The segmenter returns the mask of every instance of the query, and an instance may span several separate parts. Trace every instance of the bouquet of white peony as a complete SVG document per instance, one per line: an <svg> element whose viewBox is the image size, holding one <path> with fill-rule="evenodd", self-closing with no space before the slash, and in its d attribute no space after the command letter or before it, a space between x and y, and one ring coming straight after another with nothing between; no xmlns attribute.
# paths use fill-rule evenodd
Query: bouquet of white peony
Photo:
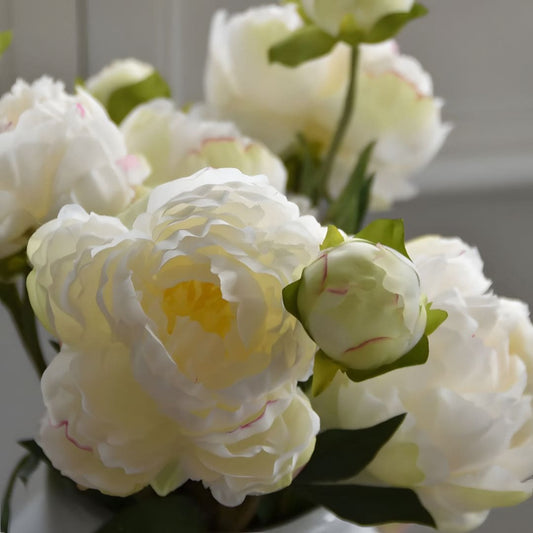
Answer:
<svg viewBox="0 0 533 533"><path fill-rule="evenodd" d="M27 452L14 471L4 497L1 528L7 533L10 525L10 500L17 478L25 480L41 461L84 497L110 510L110 517L98 532L239 531L270 527L321 506L356 524L420 523L446 531L469 531L482 523L491 508L516 504L531 496L533 468L533 329L526 304L492 294L478 252L458 238L426 236L405 243L402 220L376 219L364 226L367 210L382 210L416 193L411 177L436 154L451 128L441 120L442 102L433 96L431 78L414 58L402 55L393 39L405 24L424 15L427 9L412 0L299 0L256 8L232 15L218 11L211 25L203 102L179 109L164 80L151 66L131 59L115 62L67 94L62 83L44 77L30 84L20 80L0 100L0 296L39 375L46 412L36 439L20 442ZM35 318L46 328L56 354L44 357Z"/></svg>

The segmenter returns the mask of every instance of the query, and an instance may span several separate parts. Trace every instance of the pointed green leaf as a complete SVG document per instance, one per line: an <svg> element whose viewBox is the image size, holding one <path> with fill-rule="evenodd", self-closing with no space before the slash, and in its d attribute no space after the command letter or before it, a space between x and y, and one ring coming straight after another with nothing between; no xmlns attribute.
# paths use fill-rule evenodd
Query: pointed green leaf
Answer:
<svg viewBox="0 0 533 533"><path fill-rule="evenodd" d="M365 35L365 42L372 43L378 43L393 38L410 21L424 16L428 13L428 9L424 6L418 3L415 3L409 12L393 13L385 16L378 20L371 30Z"/></svg>
<svg viewBox="0 0 533 533"><path fill-rule="evenodd" d="M10 45L12 41L12 31L8 30L9 31L4 31L0 32L0 58Z"/></svg>
<svg viewBox="0 0 533 533"><path fill-rule="evenodd" d="M402 414L369 428L353 430L328 430L318 434L314 452L310 460L303 470L295 479L293 483L299 485L304 484L334 482L351 479L367 466L374 458L383 445L391 438L403 421L406 415Z"/></svg>
<svg viewBox="0 0 533 533"><path fill-rule="evenodd" d="M387 523L416 523L435 527L435 521L429 513L423 506L415 492L409 489L340 484L336 485L322 484L313 485L295 486L299 493L305 495L316 503L329 509L340 518L364 525L373 525Z"/></svg>
<svg viewBox="0 0 533 533"><path fill-rule="evenodd" d="M327 219L349 234L354 234L359 228L360 223L366 213L373 176L368 176L367 171L375 144L373 141L362 151L345 187L337 199L331 205L327 214Z"/></svg>
<svg viewBox="0 0 533 533"><path fill-rule="evenodd" d="M353 381L358 382L373 378L386 373L400 368L424 364L427 360L429 355L429 345L427 336L423 335L418 343L406 354L392 363L377 368L364 370L347 369L346 372L347 376Z"/></svg>
<svg viewBox="0 0 533 533"><path fill-rule="evenodd" d="M333 225L328 225L327 232L323 242L320 246L320 250L324 250L330 248L336 247L345 242L344 237L340 231Z"/></svg>
<svg viewBox="0 0 533 533"><path fill-rule="evenodd" d="M18 444L32 455L48 466L53 469L52 464L42 449L35 440L31 439L31 440L18 441Z"/></svg>
<svg viewBox="0 0 533 533"><path fill-rule="evenodd" d="M431 309L431 303L426 306L427 318L425 333L426 337L430 335L447 319L448 315L446 311L438 309Z"/></svg>
<svg viewBox="0 0 533 533"><path fill-rule="evenodd" d="M314 366L312 381L312 395L315 397L322 393L329 385L334 378L337 372L338 371L343 369L340 365L336 363L324 354L323 350L319 350L315 355Z"/></svg>
<svg viewBox="0 0 533 533"><path fill-rule="evenodd" d="M98 529L96 533L174 533L178 531L185 533L192 533L207 532L207 527L202 514L191 499L178 495L170 495L163 498L151 498L142 500L118 513L106 524Z"/></svg>
<svg viewBox="0 0 533 533"><path fill-rule="evenodd" d="M16 465L10 477L5 491L2 500L0 523L0 529L6 533L9 531L9 526L11 505L11 501L17 479L20 479L25 485L39 464L40 460L31 453L27 453Z"/></svg>
<svg viewBox="0 0 533 533"><path fill-rule="evenodd" d="M282 41L272 46L268 52L268 58L271 63L279 63L291 67L295 67L305 62L322 56L330 52L336 43L336 39L319 28L313 25L305 25L294 32Z"/></svg>
<svg viewBox="0 0 533 533"><path fill-rule="evenodd" d="M110 96L107 105L107 110L112 120L118 125L126 116L129 112L139 105L155 98L171 97L170 89L167 83L159 73L155 72L142 81L117 89Z"/></svg>
<svg viewBox="0 0 533 533"><path fill-rule="evenodd" d="M300 320L300 314L298 308L297 300L298 296L298 292L301 281L301 279L288 285L283 289L282 294L283 302L285 307L287 311Z"/></svg>
<svg viewBox="0 0 533 533"><path fill-rule="evenodd" d="M394 249L409 259L410 259L405 246L405 238L404 225L402 219L379 219L372 222L355 235L356 237L367 240L376 244L379 243Z"/></svg>

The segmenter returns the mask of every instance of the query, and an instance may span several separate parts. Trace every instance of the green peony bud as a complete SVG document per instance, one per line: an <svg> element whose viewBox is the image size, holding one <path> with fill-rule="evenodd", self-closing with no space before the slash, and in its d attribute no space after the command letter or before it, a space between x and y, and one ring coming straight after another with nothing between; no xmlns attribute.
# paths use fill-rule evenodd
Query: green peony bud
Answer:
<svg viewBox="0 0 533 533"><path fill-rule="evenodd" d="M394 249L384 245L354 238L334 248L329 248L316 260L304 269L298 289L296 302L300 319L309 334L327 356L348 369L364 370L376 368L395 362L415 346L425 332L426 322L425 298L421 292L418 274L412 262Z"/></svg>

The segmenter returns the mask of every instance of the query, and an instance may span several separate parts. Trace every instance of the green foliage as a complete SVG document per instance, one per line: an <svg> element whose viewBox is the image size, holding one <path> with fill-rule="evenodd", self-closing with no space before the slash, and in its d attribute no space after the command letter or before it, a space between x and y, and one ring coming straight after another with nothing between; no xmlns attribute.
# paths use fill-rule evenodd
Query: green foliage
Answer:
<svg viewBox="0 0 533 533"><path fill-rule="evenodd" d="M305 25L297 30L280 42L272 46L268 52L268 58L271 63L278 63L290 67L295 67L303 63L325 55L330 52L337 42L336 39L316 26L312 25Z"/></svg>
<svg viewBox="0 0 533 533"><path fill-rule="evenodd" d="M344 236L342 234L334 225L329 225L327 231L326 237L320 246L320 249L323 250L330 248L336 247L345 242Z"/></svg>
<svg viewBox="0 0 533 533"><path fill-rule="evenodd" d="M316 397L324 391L330 384L339 370L344 371L345 369L336 362L331 359L320 349L315 355L311 389L312 396Z"/></svg>
<svg viewBox="0 0 533 533"><path fill-rule="evenodd" d="M26 253L25 249L10 256L0 259L0 282L10 282L19 276L27 274L30 268L28 264Z"/></svg>
<svg viewBox="0 0 533 533"><path fill-rule="evenodd" d="M287 190L296 194L302 194L309 198L315 206L319 197L319 184L317 178L317 171L320 166L320 148L319 144L308 141L303 135L299 134L296 139L296 142L281 156L288 172L288 177Z"/></svg>
<svg viewBox="0 0 533 533"><path fill-rule="evenodd" d="M355 237L367 240L375 244L381 244L393 249L410 259L405 246L405 233L403 221L400 219L379 219L370 223L355 235Z"/></svg>
<svg viewBox="0 0 533 533"><path fill-rule="evenodd" d="M107 110L112 120L118 125L127 116L129 112L139 105L155 98L164 97L171 97L170 89L167 83L159 73L155 72L142 81L116 89L110 96L107 105Z"/></svg>
<svg viewBox="0 0 533 533"><path fill-rule="evenodd" d="M333 429L322 432L317 437L315 450L310 460L301 473L295 478L294 483L298 485L303 484L336 482L352 478L364 469L374 458L383 445L391 438L402 423L406 415L402 414L372 427L354 430Z"/></svg>
<svg viewBox="0 0 533 533"><path fill-rule="evenodd" d="M174 494L164 497L149 497L139 501L134 505L126 507L115 515L108 523L98 529L96 533L176 533L177 531L185 533L192 533L207 532L207 527L201 512L193 500L181 495Z"/></svg>
<svg viewBox="0 0 533 533"><path fill-rule="evenodd" d="M431 303L426 306L427 318L426 326L425 331L425 335L429 336L447 319L448 315L446 311L438 309L431 309Z"/></svg>
<svg viewBox="0 0 533 533"><path fill-rule="evenodd" d="M282 292L283 302L285 307L287 311L300 320L300 314L298 308L297 300L299 287L301 282L301 278L285 287Z"/></svg>
<svg viewBox="0 0 533 533"><path fill-rule="evenodd" d="M21 295L15 281L7 282L0 281L0 300L9 312L20 339L40 378L47 366L41 349L38 334L35 315L31 306L25 283Z"/></svg>
<svg viewBox="0 0 533 533"><path fill-rule="evenodd" d="M40 462L40 460L31 453L27 453L16 465L9 479L2 501L0 524L0 529L5 533L9 533L9 528L11 505L11 500L15 487L16 481L19 480L26 484L33 473L36 469Z"/></svg>
<svg viewBox="0 0 533 533"><path fill-rule="evenodd" d="M416 2L408 13L393 13L379 19L367 35L366 34L365 42L370 43L378 43L392 38L397 35L402 28L409 22L426 15L428 13L428 9L424 6Z"/></svg>
<svg viewBox="0 0 533 533"><path fill-rule="evenodd" d="M434 519L423 506L415 492L410 489L368 486L349 484L315 484L298 487L299 492L318 504L324 506L343 519L363 525L368 525L390 523L415 523L436 527Z"/></svg>
<svg viewBox="0 0 533 533"><path fill-rule="evenodd" d="M414 491L404 488L379 487L359 485L353 482L354 477L359 473L372 461L383 446L394 434L405 418L405 413L372 427L358 430L328 430L318 435L314 453L308 464L295 480L289 489L297 494L329 509L341 518L364 525L368 525L395 522L418 523L435 527L434 520L422 504Z"/></svg>
<svg viewBox="0 0 533 533"><path fill-rule="evenodd" d="M422 4L415 3L409 12L405 12L391 13L383 17L376 22L373 27L368 30L361 29L352 17L346 16L342 24L337 39L353 46L357 46L364 43L369 43L373 44L382 42L395 37L408 22L426 15L428 11Z"/></svg>
<svg viewBox="0 0 533 533"><path fill-rule="evenodd" d="M353 234L358 231L367 211L370 197L371 188L373 180L373 174L368 174L367 170L371 158L375 143L370 143L361 153L345 187L337 200L330 205L326 217L327 221L332 223L349 234Z"/></svg>
<svg viewBox="0 0 533 533"><path fill-rule="evenodd" d="M12 41L12 31L9 30L0 32L0 58L6 50L7 50L10 45Z"/></svg>
<svg viewBox="0 0 533 533"><path fill-rule="evenodd" d="M304 21L304 25L280 42L271 47L268 54L270 62L282 64L289 67L295 67L303 63L328 54L338 42L344 42L352 46L356 47L364 43L378 43L395 37L406 24L411 21L426 15L428 11L422 4L415 3L409 12L390 13L377 21L371 29L365 31L359 27L353 17L345 17L338 36L334 36L326 32L314 24L306 15L299 1L295 0L287 0L283 3L293 3L298 6L298 10Z"/></svg>

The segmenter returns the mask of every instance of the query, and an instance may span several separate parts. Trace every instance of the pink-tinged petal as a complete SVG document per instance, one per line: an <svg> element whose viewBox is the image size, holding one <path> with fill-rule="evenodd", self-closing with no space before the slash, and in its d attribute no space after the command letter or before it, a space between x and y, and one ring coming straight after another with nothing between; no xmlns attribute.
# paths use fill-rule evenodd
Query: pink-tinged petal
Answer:
<svg viewBox="0 0 533 533"><path fill-rule="evenodd" d="M326 289L326 293L327 292L339 295L345 295L348 293L349 289L348 287L343 287L345 288L330 288Z"/></svg>
<svg viewBox="0 0 533 533"><path fill-rule="evenodd" d="M69 434L69 429L68 431L69 423L67 420L63 420L57 424L51 426L57 429L64 427L65 429L65 435L66 439L79 449L85 451L91 452L94 450L89 446L85 446L81 444Z"/></svg>
<svg viewBox="0 0 533 533"><path fill-rule="evenodd" d="M128 171L134 170L140 167L141 163L138 156L129 154L117 160L117 163L121 169L125 172L130 172Z"/></svg>
<svg viewBox="0 0 533 533"><path fill-rule="evenodd" d="M277 402L277 400L268 400L263 409L259 415L254 419L247 423L240 426L236 429L229 432L230 433L232 433L236 431L246 429L250 427L254 424L261 420L265 415L268 406Z"/></svg>
<svg viewBox="0 0 533 533"><path fill-rule="evenodd" d="M86 115L86 111L83 105L79 102L76 103L76 108L79 114L82 118L85 118Z"/></svg>
<svg viewBox="0 0 533 533"><path fill-rule="evenodd" d="M352 352L356 351L370 344L371 344L385 340L390 340L390 337L378 337L370 339L369 339L365 341L354 347L350 348L345 351L345 353Z"/></svg>

